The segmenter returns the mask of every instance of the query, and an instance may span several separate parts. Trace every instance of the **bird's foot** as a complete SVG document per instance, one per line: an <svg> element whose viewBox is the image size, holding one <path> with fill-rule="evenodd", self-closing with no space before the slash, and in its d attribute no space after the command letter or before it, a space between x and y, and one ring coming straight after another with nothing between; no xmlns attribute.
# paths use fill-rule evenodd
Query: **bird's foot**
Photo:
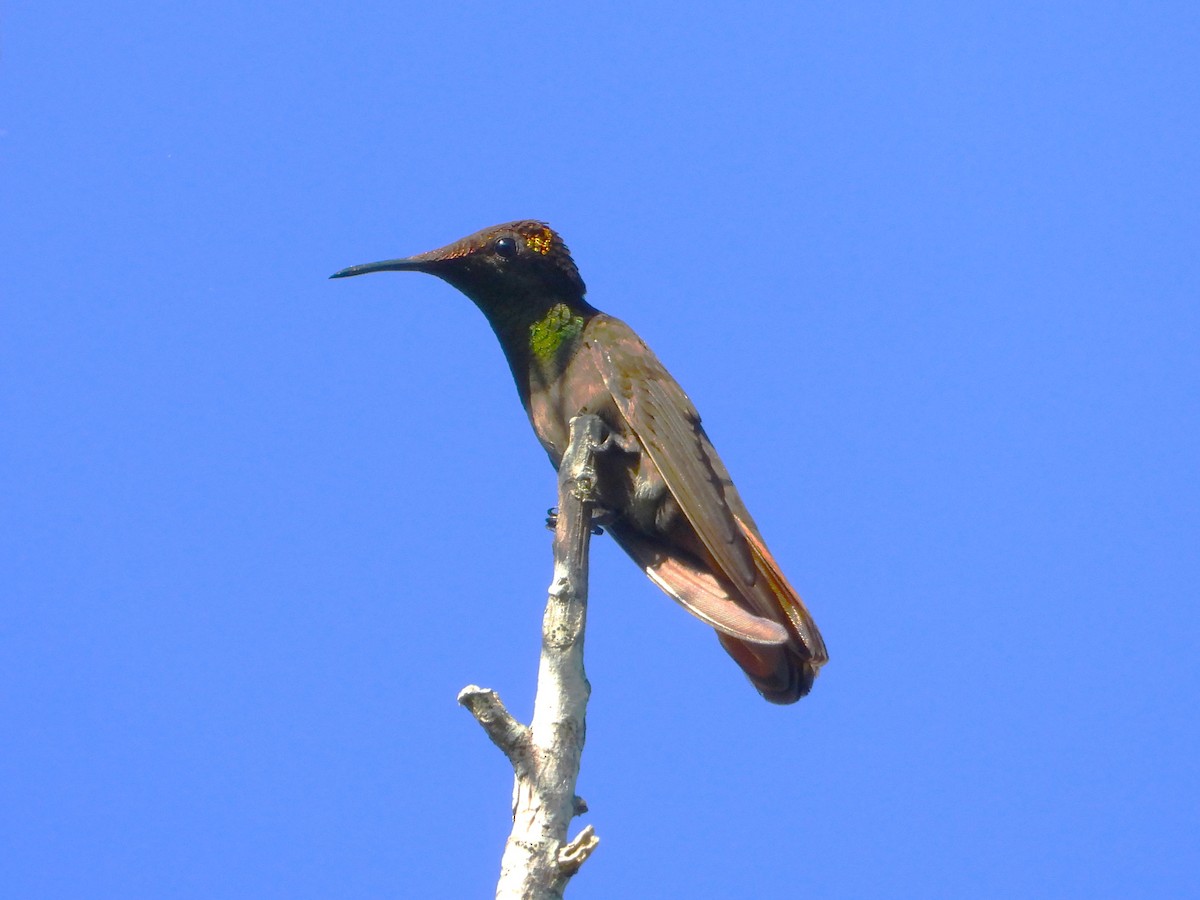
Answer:
<svg viewBox="0 0 1200 900"><path fill-rule="evenodd" d="M593 507L591 521L591 533L596 536L604 535L603 526L607 525L616 517L613 511L599 507ZM556 530L559 512L556 506L547 510L547 515L545 524L547 529L552 531Z"/></svg>
<svg viewBox="0 0 1200 900"><path fill-rule="evenodd" d="M604 528L610 526L613 521L617 518L617 513L613 510L603 507L597 506L592 509L591 521L592 525L592 532L595 536L604 534Z"/></svg>
<svg viewBox="0 0 1200 900"><path fill-rule="evenodd" d="M629 454L640 454L642 449L641 445L635 436L631 434L624 434L607 428L603 441L596 447L596 453L601 453L614 450Z"/></svg>

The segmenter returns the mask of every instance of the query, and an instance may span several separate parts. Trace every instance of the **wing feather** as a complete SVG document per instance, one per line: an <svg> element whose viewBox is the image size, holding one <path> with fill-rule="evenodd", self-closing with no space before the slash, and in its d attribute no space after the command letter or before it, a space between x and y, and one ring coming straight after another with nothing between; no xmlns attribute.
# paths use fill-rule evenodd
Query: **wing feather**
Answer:
<svg viewBox="0 0 1200 900"><path fill-rule="evenodd" d="M679 507L720 569L742 596L753 597L759 576L754 557L726 500L723 480L709 460L716 455L700 426L700 418L689 398L645 343L624 323L607 316L597 316L590 325L587 343L596 364L621 413L660 472ZM763 608L758 612L773 618L771 609Z"/></svg>
<svg viewBox="0 0 1200 900"><path fill-rule="evenodd" d="M823 665L829 658L821 635L812 617L799 594L790 584L754 529L745 524L739 517L738 523L753 552L766 581L777 601L810 657L809 661L814 668Z"/></svg>
<svg viewBox="0 0 1200 900"><path fill-rule="evenodd" d="M756 616L734 600L725 586L708 570L693 564L682 554L666 554L659 545L618 522L608 526L612 536L629 555L666 594L674 599L694 616L722 633L749 643L759 645L785 645L791 638L786 628L773 619Z"/></svg>

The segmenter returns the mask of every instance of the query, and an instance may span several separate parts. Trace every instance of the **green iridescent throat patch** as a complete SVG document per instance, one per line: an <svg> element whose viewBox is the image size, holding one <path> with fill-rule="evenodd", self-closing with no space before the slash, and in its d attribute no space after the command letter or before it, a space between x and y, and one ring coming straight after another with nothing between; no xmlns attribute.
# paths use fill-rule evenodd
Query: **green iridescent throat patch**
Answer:
<svg viewBox="0 0 1200 900"><path fill-rule="evenodd" d="M530 349L535 357L543 361L550 361L565 343L571 341L581 333L584 324L582 316L574 315L567 305L561 303L551 307L544 318L530 325Z"/></svg>

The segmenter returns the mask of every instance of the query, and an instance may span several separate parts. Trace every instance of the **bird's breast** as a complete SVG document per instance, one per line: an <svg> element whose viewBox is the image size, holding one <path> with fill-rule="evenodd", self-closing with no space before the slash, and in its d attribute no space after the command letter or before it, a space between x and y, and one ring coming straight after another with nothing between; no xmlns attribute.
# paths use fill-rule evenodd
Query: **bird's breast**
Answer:
<svg viewBox="0 0 1200 900"><path fill-rule="evenodd" d="M680 518L679 506L670 493L661 473L624 417L589 354L577 354L559 378L541 379L531 384L529 410L531 424L555 468L559 467L569 440L569 423L576 415L589 414L598 416L605 425L611 439L605 451L597 457L599 505L622 516L639 531L650 535L674 530Z"/></svg>
<svg viewBox="0 0 1200 900"><path fill-rule="evenodd" d="M531 367L528 412L532 427L557 469L569 441L569 422L575 416L589 414L598 416L610 430L628 429L598 371L588 353L575 353L560 373L548 372L536 364Z"/></svg>

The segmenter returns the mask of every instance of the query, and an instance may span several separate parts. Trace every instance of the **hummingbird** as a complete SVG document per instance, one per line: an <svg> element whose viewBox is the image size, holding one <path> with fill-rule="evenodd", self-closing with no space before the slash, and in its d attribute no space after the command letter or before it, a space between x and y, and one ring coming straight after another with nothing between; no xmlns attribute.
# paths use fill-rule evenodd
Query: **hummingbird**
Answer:
<svg viewBox="0 0 1200 900"><path fill-rule="evenodd" d="M782 573L703 428L692 401L641 338L627 324L589 305L583 280L562 238L542 221L521 220L490 227L435 250L413 256L342 268L332 279L386 271L416 271L437 276L466 295L481 310L499 340L533 430L557 470L567 446L570 420L579 414L597 415L609 432L608 450L596 456L598 502L608 532L651 580L693 615L714 628L721 644L768 702L790 704L807 694L828 655L820 633L804 602Z"/></svg>

